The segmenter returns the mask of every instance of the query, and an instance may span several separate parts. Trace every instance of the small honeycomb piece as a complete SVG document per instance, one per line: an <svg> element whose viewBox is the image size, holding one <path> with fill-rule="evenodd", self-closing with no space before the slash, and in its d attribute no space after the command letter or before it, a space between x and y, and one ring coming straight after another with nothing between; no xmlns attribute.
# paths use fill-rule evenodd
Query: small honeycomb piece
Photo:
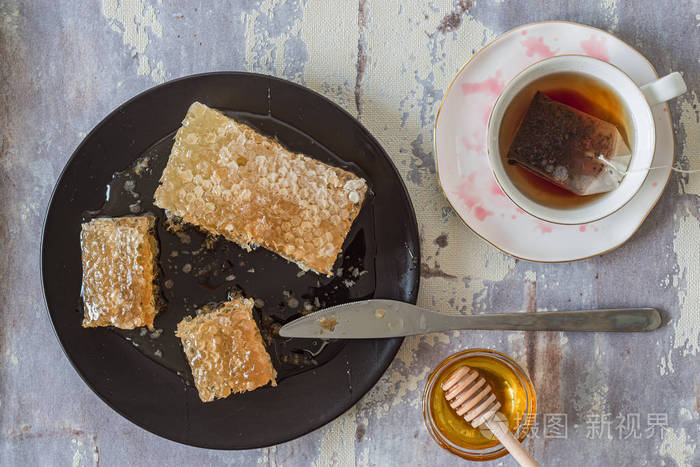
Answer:
<svg viewBox="0 0 700 467"><path fill-rule="evenodd" d="M240 393L253 390L269 383L276 387L276 371L266 350L259 330L252 316L254 300L238 297L209 311L204 311L194 318L188 316L178 324L176 334L181 339L194 379L200 399L204 402L209 402L215 399L228 397L232 393Z"/></svg>
<svg viewBox="0 0 700 467"><path fill-rule="evenodd" d="M190 107L175 140L167 165L160 180L161 184L155 192L155 204L187 222L239 244L246 249L260 245L299 265L304 270L310 270L332 276L332 267L354 220L358 215L367 191L366 181L347 171L328 165L306 156L290 152L275 141L261 135L251 128L195 101Z"/></svg>
<svg viewBox="0 0 700 467"><path fill-rule="evenodd" d="M81 240L83 276L81 294L84 305L84 314L83 327L112 326L123 329L132 329L143 326L153 329L153 323L156 313L156 289L153 282L155 274L155 260L158 253L158 246L153 233L156 217L150 216L138 217L98 218L82 225Z"/></svg>

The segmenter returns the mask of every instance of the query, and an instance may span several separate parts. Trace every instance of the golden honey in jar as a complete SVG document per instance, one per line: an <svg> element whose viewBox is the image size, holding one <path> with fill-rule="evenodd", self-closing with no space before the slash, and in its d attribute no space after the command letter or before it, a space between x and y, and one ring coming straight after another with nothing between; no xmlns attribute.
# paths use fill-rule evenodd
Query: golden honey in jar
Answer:
<svg viewBox="0 0 700 467"><path fill-rule="evenodd" d="M423 396L423 408L426 427L437 443L452 453L469 460L478 461L492 460L505 455L507 451L485 426L474 428L454 411L446 401L441 385L460 367L467 366L478 371L490 386L501 405L498 416L504 417L510 430L521 441L526 437L530 430L536 409L534 388L528 375L518 364L504 354L486 349L470 349L455 354L443 361L429 376Z"/></svg>

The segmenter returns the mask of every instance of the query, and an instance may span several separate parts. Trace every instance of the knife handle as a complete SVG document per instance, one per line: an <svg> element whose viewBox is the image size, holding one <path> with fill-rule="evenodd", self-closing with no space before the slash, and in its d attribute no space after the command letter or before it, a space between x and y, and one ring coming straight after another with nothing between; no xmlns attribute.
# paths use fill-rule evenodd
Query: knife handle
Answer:
<svg viewBox="0 0 700 467"><path fill-rule="evenodd" d="M485 330L557 331L584 332L643 332L655 330L661 325L662 320L659 311L654 308L631 308L627 309L610 309L581 311L520 313L498 314L489 314L461 316L447 315L449 322L445 322L446 329Z"/></svg>

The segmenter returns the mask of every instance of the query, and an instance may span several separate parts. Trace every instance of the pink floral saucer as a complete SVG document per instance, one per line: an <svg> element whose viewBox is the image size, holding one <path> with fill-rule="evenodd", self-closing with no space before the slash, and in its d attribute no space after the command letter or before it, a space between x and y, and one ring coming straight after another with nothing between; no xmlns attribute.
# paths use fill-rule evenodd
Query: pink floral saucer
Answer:
<svg viewBox="0 0 700 467"><path fill-rule="evenodd" d="M620 210L601 220L584 225L559 225L540 220L520 210L500 189L489 166L486 150L487 124L492 107L505 84L526 67L544 58L565 54L587 55L608 61L625 71L637 84L642 85L659 78L656 71L646 58L630 46L609 33L584 25L559 21L528 24L505 33L481 50L466 63L454 79L441 104L436 119L434 134L435 154L439 181L446 198L465 224L486 241L508 254L528 261L551 262L574 261L605 253L623 244L637 230L658 200L670 176L670 169L651 170L636 196ZM657 131L653 166L668 166L674 163L674 141L671 121L667 105L658 105L652 109Z"/></svg>

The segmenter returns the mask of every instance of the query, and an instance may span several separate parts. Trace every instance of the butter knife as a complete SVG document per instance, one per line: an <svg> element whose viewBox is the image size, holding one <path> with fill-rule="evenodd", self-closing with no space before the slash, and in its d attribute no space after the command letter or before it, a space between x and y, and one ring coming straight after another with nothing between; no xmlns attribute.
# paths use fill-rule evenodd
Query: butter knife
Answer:
<svg viewBox="0 0 700 467"><path fill-rule="evenodd" d="M635 308L525 313L526 312L502 314L493 313L474 315L451 314L434 312L414 305L394 300L374 299L338 305L318 311L285 324L279 331L281 337L344 339L365 338L389 338L452 330L507 330L540 331L637 332L650 331L659 328L662 317L656 308Z"/></svg>

